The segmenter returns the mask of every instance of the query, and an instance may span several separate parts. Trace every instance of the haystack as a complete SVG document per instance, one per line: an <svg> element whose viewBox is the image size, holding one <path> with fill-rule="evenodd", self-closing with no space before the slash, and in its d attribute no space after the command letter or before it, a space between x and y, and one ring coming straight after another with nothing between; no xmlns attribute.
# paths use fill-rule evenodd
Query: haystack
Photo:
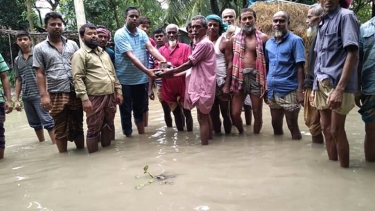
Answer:
<svg viewBox="0 0 375 211"><path fill-rule="evenodd" d="M289 30L295 34L299 36L304 40L305 44L306 56L309 49L310 43L310 39L306 35L306 23L307 13L309 9L309 5L300 4L291 2L280 1L276 2L257 2L249 7L256 12L257 18L257 22L256 27L261 31L271 37L273 36L272 21L273 16L276 12L281 11L285 11L289 13L290 17L290 21Z"/></svg>
<svg viewBox="0 0 375 211"><path fill-rule="evenodd" d="M274 2L258 2L250 6L257 14L257 28L263 32L269 35L273 35L272 22L272 18L275 13L279 11L285 11L289 13L290 17L290 24L289 29L294 33L301 37L305 36L306 28L306 21L307 13L310 5L299 4L291 2L280 1Z"/></svg>

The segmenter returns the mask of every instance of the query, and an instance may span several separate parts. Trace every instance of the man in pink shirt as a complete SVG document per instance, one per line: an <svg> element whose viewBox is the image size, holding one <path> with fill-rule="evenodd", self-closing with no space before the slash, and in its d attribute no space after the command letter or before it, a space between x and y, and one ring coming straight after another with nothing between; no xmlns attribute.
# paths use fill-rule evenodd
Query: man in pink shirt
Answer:
<svg viewBox="0 0 375 211"><path fill-rule="evenodd" d="M169 106L174 115L176 126L179 132L184 130L183 125L184 120L183 115L185 115L187 131L193 131L193 122L190 110L183 108L183 104L185 99L185 75L179 74L172 78L162 78L162 98ZM178 42L178 26L174 24L169 24L166 28L166 32L168 41L165 45L159 48L159 52L166 58L167 62L171 63L172 67L177 67L187 62L191 52L190 46L184 43Z"/></svg>
<svg viewBox="0 0 375 211"><path fill-rule="evenodd" d="M200 126L200 136L202 145L208 145L209 140L212 139L212 124L209 113L210 113L215 98L216 78L216 74L215 70L216 66L216 57L213 44L206 35L207 29L207 22L204 16L198 15L192 19L193 50L192 55L190 55L187 62L176 68L167 70L159 76L162 77L170 77L177 73L187 70L186 77L186 90L184 107L187 109L192 109L193 107L197 107L198 119Z"/></svg>

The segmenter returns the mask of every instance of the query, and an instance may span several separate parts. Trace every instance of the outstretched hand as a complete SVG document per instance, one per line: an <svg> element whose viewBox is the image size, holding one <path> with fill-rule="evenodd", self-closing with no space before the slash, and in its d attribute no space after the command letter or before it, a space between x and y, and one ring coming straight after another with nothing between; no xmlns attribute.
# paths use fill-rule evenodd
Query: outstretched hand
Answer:
<svg viewBox="0 0 375 211"><path fill-rule="evenodd" d="M173 77L174 73L173 69L163 69L161 73L157 75L158 77L162 78L166 78Z"/></svg>

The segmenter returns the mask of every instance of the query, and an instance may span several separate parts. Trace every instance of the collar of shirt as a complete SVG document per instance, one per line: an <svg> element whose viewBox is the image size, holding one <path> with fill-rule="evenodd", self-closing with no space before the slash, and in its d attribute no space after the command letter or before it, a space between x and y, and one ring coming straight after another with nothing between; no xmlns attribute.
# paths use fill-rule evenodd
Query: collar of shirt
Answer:
<svg viewBox="0 0 375 211"><path fill-rule="evenodd" d="M318 26L319 28L323 26L326 19L333 19L334 16L338 13L341 8L340 6L337 6L335 10L334 8L334 10L329 12L326 14L322 15L321 21L320 22Z"/></svg>
<svg viewBox="0 0 375 211"><path fill-rule="evenodd" d="M325 15L322 17L326 18L333 19L334 16L338 13L341 8L340 6L337 6L335 9L329 12Z"/></svg>
<svg viewBox="0 0 375 211"><path fill-rule="evenodd" d="M66 44L68 40L68 39L63 36L61 36L61 41L62 39L63 44ZM49 36L47 36L46 41L50 44L51 44L49 38Z"/></svg>
<svg viewBox="0 0 375 211"><path fill-rule="evenodd" d="M93 53L97 54L94 50L95 49L90 48L85 44L83 42L83 44L82 48L88 53ZM103 53L103 49L102 48L98 46L97 49L98 51L98 55Z"/></svg>
<svg viewBox="0 0 375 211"><path fill-rule="evenodd" d="M19 50L18 55L19 57L23 57L23 53L22 50ZM32 57L33 53L33 48L31 48L31 50L29 54L29 59L31 55Z"/></svg>
<svg viewBox="0 0 375 211"><path fill-rule="evenodd" d="M271 39L272 41L276 43L280 43L287 39L290 33L289 29L286 34L285 34L280 42L277 42L276 38L274 35Z"/></svg>
<svg viewBox="0 0 375 211"><path fill-rule="evenodd" d="M139 30L137 26L136 28L136 33L134 34L128 30L128 29L125 25L124 28L126 32L127 33L132 36L139 36L139 31L140 29Z"/></svg>
<svg viewBox="0 0 375 211"><path fill-rule="evenodd" d="M200 42L206 38L207 36L208 35L204 35L201 39L195 41L197 42L194 43L194 47Z"/></svg>

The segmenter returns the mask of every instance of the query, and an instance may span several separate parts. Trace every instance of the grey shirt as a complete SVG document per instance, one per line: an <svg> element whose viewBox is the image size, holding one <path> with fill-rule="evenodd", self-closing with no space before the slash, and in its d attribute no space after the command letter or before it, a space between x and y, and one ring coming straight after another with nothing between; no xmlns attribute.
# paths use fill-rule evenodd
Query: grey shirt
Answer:
<svg viewBox="0 0 375 211"><path fill-rule="evenodd" d="M22 51L19 51L18 56L15 58L14 63L14 73L16 78L20 77L21 78L22 88L22 100L26 101L29 100L36 100L40 98L39 93L39 91L36 82L36 74L34 69L33 68L33 57L32 50L27 60L24 59Z"/></svg>
<svg viewBox="0 0 375 211"><path fill-rule="evenodd" d="M72 77L71 57L79 48L77 44L73 41L69 40L62 36L63 48L61 54L52 44L51 45L48 36L47 39L42 42L38 44L34 47L33 66L35 68L40 68L44 70L46 75L48 91L50 93L66 93L74 91Z"/></svg>
<svg viewBox="0 0 375 211"><path fill-rule="evenodd" d="M359 37L359 23L357 18L353 12L338 6L335 10L330 12L322 17L322 21L319 25L318 33L315 48L314 50L317 55L314 72L315 77L313 90L318 90L317 82L325 79L329 79L332 87L336 87L341 77L348 52L345 48L349 46L354 46L358 47ZM358 80L357 79L357 65L355 65L355 69L345 89L345 92L352 93L356 93Z"/></svg>

